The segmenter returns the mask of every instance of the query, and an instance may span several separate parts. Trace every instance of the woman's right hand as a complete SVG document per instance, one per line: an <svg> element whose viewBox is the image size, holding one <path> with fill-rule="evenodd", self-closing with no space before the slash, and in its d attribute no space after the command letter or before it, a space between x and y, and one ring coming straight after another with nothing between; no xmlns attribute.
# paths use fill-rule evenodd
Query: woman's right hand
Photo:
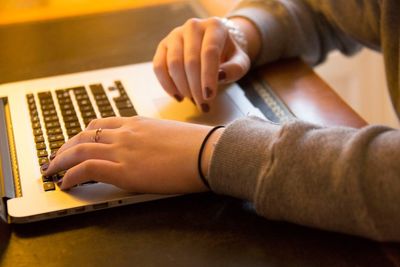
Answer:
<svg viewBox="0 0 400 267"><path fill-rule="evenodd" d="M238 80L246 74L250 68L250 59L245 48L241 47L230 34L227 28L221 20L215 17L204 19L190 19L182 26L176 28L167 36L160 43L153 59L154 71L159 81L167 93L180 102L186 97L192 100L202 112L209 112L209 102L216 96L218 88L218 84L234 82Z"/></svg>

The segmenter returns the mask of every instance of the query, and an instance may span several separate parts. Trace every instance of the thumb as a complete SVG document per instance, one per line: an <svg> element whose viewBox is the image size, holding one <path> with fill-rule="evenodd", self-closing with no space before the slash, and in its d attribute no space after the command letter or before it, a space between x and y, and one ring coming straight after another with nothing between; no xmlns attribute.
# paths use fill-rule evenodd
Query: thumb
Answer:
<svg viewBox="0 0 400 267"><path fill-rule="evenodd" d="M236 47L235 51L227 61L223 62L220 66L218 78L220 84L225 84L234 82L238 80L244 76L249 70L251 64L250 59L246 53L240 48Z"/></svg>

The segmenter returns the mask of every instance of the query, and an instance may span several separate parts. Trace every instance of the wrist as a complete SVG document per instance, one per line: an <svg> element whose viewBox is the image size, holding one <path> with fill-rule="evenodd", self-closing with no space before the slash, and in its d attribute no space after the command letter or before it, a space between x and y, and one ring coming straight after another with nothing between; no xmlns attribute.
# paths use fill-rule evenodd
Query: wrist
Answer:
<svg viewBox="0 0 400 267"><path fill-rule="evenodd" d="M205 174L207 180L208 176L208 172L212 157L212 156L214 152L215 146L225 129L226 128L219 128L210 136L205 144L203 152L201 159L201 169L203 174Z"/></svg>
<svg viewBox="0 0 400 267"><path fill-rule="evenodd" d="M238 16L236 17L230 17L228 20L233 22L240 32L242 32L246 40L247 46L247 50L246 52L252 62L255 60L259 53L261 49L261 35L256 25L248 19L244 17L240 17Z"/></svg>

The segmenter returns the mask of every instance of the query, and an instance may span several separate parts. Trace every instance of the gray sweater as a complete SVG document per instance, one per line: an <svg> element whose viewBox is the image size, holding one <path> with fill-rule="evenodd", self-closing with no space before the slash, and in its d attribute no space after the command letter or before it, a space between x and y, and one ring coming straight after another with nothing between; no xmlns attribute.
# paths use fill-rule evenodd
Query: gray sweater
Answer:
<svg viewBox="0 0 400 267"><path fill-rule="evenodd" d="M357 235L382 241L400 241L400 131L383 126L375 125L359 129L339 127L325 127L297 121L280 126L255 118L244 118L229 124L216 145L208 175L210 185L215 192L241 198L253 202L257 212L268 219L287 221L313 227ZM399 59L400 17L400 0L255 0L241 2L231 15L247 17L257 25L262 35L262 50L257 65L283 58L299 56L311 64L316 64L324 60L329 51L337 49L346 54L354 53L363 45L383 52L385 60L390 93L396 110L400 115Z"/></svg>

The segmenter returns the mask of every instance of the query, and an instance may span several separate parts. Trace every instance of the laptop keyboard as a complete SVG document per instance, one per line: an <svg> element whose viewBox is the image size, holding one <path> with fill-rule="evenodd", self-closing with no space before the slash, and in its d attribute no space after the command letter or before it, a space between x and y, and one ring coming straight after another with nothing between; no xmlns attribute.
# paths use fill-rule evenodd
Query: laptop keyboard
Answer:
<svg viewBox="0 0 400 267"><path fill-rule="evenodd" d="M40 92L36 94L27 94L26 97L30 113L32 129L36 147L38 162L40 166L49 162L49 155L57 151L64 143L87 127L91 120L98 118L103 118L117 116L117 114L124 117L137 115L124 87L120 81L115 81L113 86L107 88L108 94L102 84L92 84L87 87L83 86L52 91ZM44 191L52 191L56 189L55 183L63 177L65 171L52 176L43 176L42 179Z"/></svg>

